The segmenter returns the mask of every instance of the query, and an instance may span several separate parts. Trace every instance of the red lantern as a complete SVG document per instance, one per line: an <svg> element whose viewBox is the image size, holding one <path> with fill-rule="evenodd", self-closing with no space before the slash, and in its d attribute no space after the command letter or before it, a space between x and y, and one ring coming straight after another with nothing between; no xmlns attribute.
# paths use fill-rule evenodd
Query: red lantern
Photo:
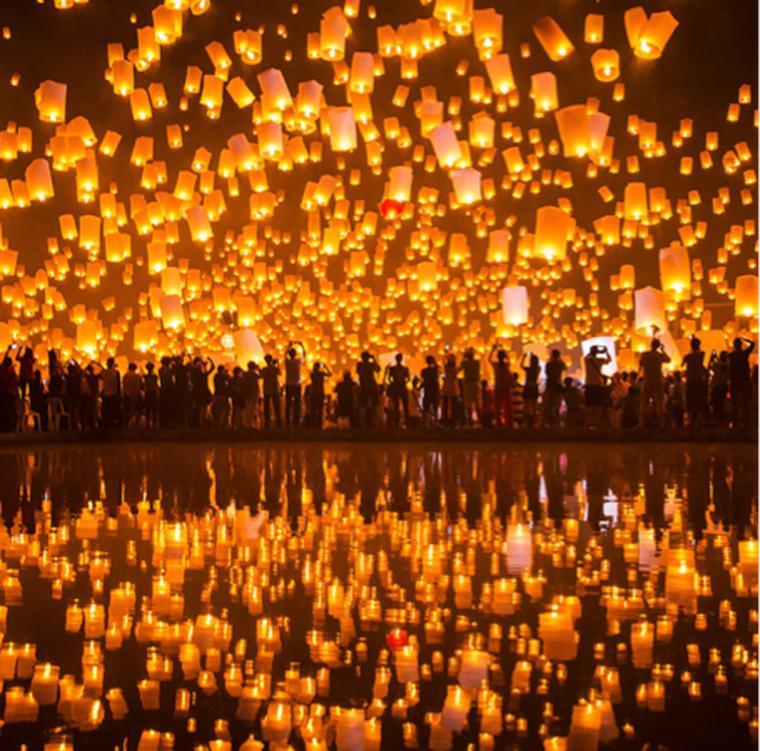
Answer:
<svg viewBox="0 0 760 751"><path fill-rule="evenodd" d="M404 204L402 202L388 198L380 202L379 209L382 216L386 219L393 219L397 218L403 209Z"/></svg>
<svg viewBox="0 0 760 751"><path fill-rule="evenodd" d="M406 630L399 628L393 628L386 636L386 640L388 647L392 650L403 648L408 645L408 633Z"/></svg>

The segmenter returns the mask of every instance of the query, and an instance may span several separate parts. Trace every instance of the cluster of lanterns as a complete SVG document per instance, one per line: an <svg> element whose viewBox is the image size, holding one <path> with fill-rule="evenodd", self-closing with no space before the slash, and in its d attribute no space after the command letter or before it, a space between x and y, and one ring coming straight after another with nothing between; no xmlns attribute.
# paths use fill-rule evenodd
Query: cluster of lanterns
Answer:
<svg viewBox="0 0 760 751"><path fill-rule="evenodd" d="M214 711L212 751L230 751L241 726L250 738L235 749L290 749L297 738L308 751L376 751L398 735L398 747L449 750L461 733L478 740L478 749L497 749L506 739L541 739L544 748L592 751L619 738L638 743L637 725L668 710L670 700L699 706L704 692L729 695L737 720L757 739L757 629L758 544L714 523L707 508L707 528L697 541L687 525L688 505L668 486L660 529L644 521L648 501L642 485L635 496L617 501L616 523L599 532L585 521L589 503L580 481L565 500L575 510L561 521L533 518L523 491L503 521L495 490L484 488L478 518L467 520L467 490L457 484L457 514L442 493L433 514L426 487L410 485L408 514L381 505L368 520L361 514L362 499L342 494L335 464L322 457L325 486L319 509L308 486L299 487L299 510L284 506L274 515L213 503L204 512L171 513L160 500L113 504L97 501L53 524L48 500L30 532L19 523L0 539L4 604L0 609L0 662L6 731L21 723L45 720L85 734L99 729L122 735L133 717L140 717L140 751L173 747L167 717L192 735L202 712ZM25 581L50 591L49 628L60 634L54 648L21 641L25 621L12 613L26 606ZM46 751L72 750L71 737L50 741ZM81 649L81 670L71 673L71 653ZM354 686L350 702L339 699L345 681ZM289 497L283 485L274 495ZM568 702L568 688L580 685ZM59 647L67 656L56 663Z"/></svg>
<svg viewBox="0 0 760 751"><path fill-rule="evenodd" d="M221 342L227 335L259 338L256 348L279 350L291 339L300 339L313 356L338 366L352 362L363 348L439 353L445 344L485 352L496 339L518 354L526 345L578 355L583 339L607 335L616 341L622 364L631 365L653 331L661 332L676 355L696 333L718 342L757 332L755 93L740 81L725 114L699 126L685 115L673 133L625 108L626 86L653 85L624 79L630 63L655 67L679 27L669 10L649 14L642 6L586 15L582 38L573 38L554 17L540 17L518 30L519 46L506 48L503 31L510 16L465 0L430 0L399 26L384 23L382 7L349 0L312 19L305 38L291 38L287 16L307 12L294 2L276 27L258 26L253 13L214 7L214 14L231 13L225 38L207 39L209 0L166 0L155 4L149 16L132 14L134 45L107 44L105 77L113 93L107 129L96 113L72 113L65 61L33 90L38 122L8 124L0 136L0 158L8 164L0 185L0 293L7 325L0 326L0 347L31 340L43 365L50 347L66 356L139 358L186 351L240 358ZM57 207L58 219L37 247L25 230L43 202ZM569 59L587 71L587 98L569 97L565 84ZM202 62L186 65L174 44L187 35L202 46ZM82 0L54 0L64 26L72 14L89 12ZM625 30L626 48L604 46L612 26ZM444 98L435 82L449 76L451 94ZM180 87L165 71L184 70ZM13 28L5 28L3 45L14 44Z"/></svg>

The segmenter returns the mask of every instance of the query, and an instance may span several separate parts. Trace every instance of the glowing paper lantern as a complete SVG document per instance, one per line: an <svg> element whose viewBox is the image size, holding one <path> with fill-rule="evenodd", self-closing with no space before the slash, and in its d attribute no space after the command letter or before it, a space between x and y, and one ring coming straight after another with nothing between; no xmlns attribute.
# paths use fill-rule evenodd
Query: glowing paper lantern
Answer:
<svg viewBox="0 0 760 751"><path fill-rule="evenodd" d="M596 79L603 82L610 82L614 81L619 77L620 71L619 55L617 51L613 49L599 49L592 54L591 59L591 63Z"/></svg>
<svg viewBox="0 0 760 751"><path fill-rule="evenodd" d="M339 152L348 151L353 151L357 145L357 130L352 107L331 107L328 112L328 120L330 132L330 138L331 148L335 151Z"/></svg>
<svg viewBox="0 0 760 751"><path fill-rule="evenodd" d="M641 59L652 60L659 58L662 54L667 43L678 25L678 22L669 11L653 13L649 18L641 6L637 6L626 11L624 15L625 28L629 43L635 55Z"/></svg>
<svg viewBox="0 0 760 751"><path fill-rule="evenodd" d="M636 290L634 294L635 328L638 332L652 334L666 331L667 327L665 312L665 299L662 291L652 287L648 286L642 289Z"/></svg>
<svg viewBox="0 0 760 751"><path fill-rule="evenodd" d="M574 47L561 28L553 18L546 16L537 20L532 27L535 35L549 58L554 62L558 62L564 59L574 51Z"/></svg>
<svg viewBox="0 0 760 751"><path fill-rule="evenodd" d="M34 201L43 201L54 196L54 191L49 162L43 158L39 158L32 161L25 170L25 178L30 198Z"/></svg>
<svg viewBox="0 0 760 751"><path fill-rule="evenodd" d="M96 321L85 320L77 325L76 336L76 345L77 349L91 357L95 355L98 349L98 338L100 327Z"/></svg>
<svg viewBox="0 0 760 751"><path fill-rule="evenodd" d="M735 315L738 317L758 317L758 275L743 275L736 278L735 299Z"/></svg>
<svg viewBox="0 0 760 751"><path fill-rule="evenodd" d="M547 206L538 209L536 215L536 227L534 243L534 253L551 261L562 260L566 254L567 241L573 234L575 227L575 222L572 217L557 207Z"/></svg>
<svg viewBox="0 0 760 751"><path fill-rule="evenodd" d="M262 105L266 113L277 111L281 112L293 106L292 98L285 79L282 73L279 69L272 68L257 74L257 79L262 91Z"/></svg>
<svg viewBox="0 0 760 751"><path fill-rule="evenodd" d="M57 123L64 122L66 114L66 98L67 88L66 84L46 80L37 88L34 95L35 105L38 111L40 120L44 122Z"/></svg>
<svg viewBox="0 0 760 751"><path fill-rule="evenodd" d="M506 263L509 258L509 252L510 232L506 229L500 229L489 232L489 241L487 253L487 261L491 263Z"/></svg>
<svg viewBox="0 0 760 751"><path fill-rule="evenodd" d="M323 14L320 25L320 55L323 60L334 61L343 60L345 55L345 41L350 31L350 27L342 9L338 5L330 8Z"/></svg>
<svg viewBox="0 0 760 751"><path fill-rule="evenodd" d="M441 167L446 168L454 166L462 157L462 153L453 124L449 121L445 121L433 129L430 133L430 139L436 156Z"/></svg>
<svg viewBox="0 0 760 751"><path fill-rule="evenodd" d="M472 15L473 21L472 25L475 44L481 56L485 57L493 55L501 50L503 41L503 16L491 8L480 10L475 10Z"/></svg>
<svg viewBox="0 0 760 751"><path fill-rule="evenodd" d="M672 292L679 296L685 291L689 292L691 284L691 270L688 250L680 245L674 244L659 251L659 263L661 286L663 290Z"/></svg>
<svg viewBox="0 0 760 751"><path fill-rule="evenodd" d="M158 341L158 328L156 322L152 320L144 320L135 324L133 332L133 340L134 348L141 352L148 352L154 349Z"/></svg>
<svg viewBox="0 0 760 751"><path fill-rule="evenodd" d="M645 183L639 182L633 182L626 185L624 193L624 215L626 220L640 220L646 217L648 213L648 197Z"/></svg>
<svg viewBox="0 0 760 751"><path fill-rule="evenodd" d="M507 94L515 89L515 83L509 55L506 53L500 53L492 57L486 61L486 69L493 88L497 93L503 95Z"/></svg>
<svg viewBox="0 0 760 751"><path fill-rule="evenodd" d="M417 274L419 289L424 292L429 292L435 290L437 286L437 266L435 262L429 261L418 264L417 269Z"/></svg>
<svg viewBox="0 0 760 751"><path fill-rule="evenodd" d="M536 113L545 113L556 110L558 106L557 83L555 75L550 72L542 72L531 76L531 96L534 100Z"/></svg>
<svg viewBox="0 0 760 751"><path fill-rule="evenodd" d="M193 241L198 242L204 242L214 236L209 218L206 209L202 206L195 206L188 209L185 214L188 225Z"/></svg>
<svg viewBox="0 0 760 751"><path fill-rule="evenodd" d="M270 160L277 160L282 156L284 147L282 125L278 122L262 122L257 126L256 130L260 152L263 157ZM243 146L238 142L237 147Z"/></svg>
<svg viewBox="0 0 760 751"><path fill-rule="evenodd" d="M245 367L249 361L260 362L264 359L264 351L258 336L255 332L247 328L236 330L233 335L234 343L235 358L238 364Z"/></svg>
<svg viewBox="0 0 760 751"><path fill-rule="evenodd" d="M374 59L372 53L368 52L355 52L352 58L349 85L349 89L352 93L363 94L372 92L374 87Z"/></svg>
<svg viewBox="0 0 760 751"><path fill-rule="evenodd" d="M563 146L563 155L583 157L591 151L591 137L588 111L586 105L579 104L566 107L556 111L555 116L560 136Z"/></svg>
<svg viewBox="0 0 760 751"><path fill-rule="evenodd" d="M472 168L452 171L451 177L457 200L459 204L468 205L482 200L481 184L482 178L480 171Z"/></svg>
<svg viewBox="0 0 760 751"><path fill-rule="evenodd" d="M389 169L389 183L387 195L391 200L404 203L410 200L413 177L413 171L411 167L405 166L395 166Z"/></svg>
<svg viewBox="0 0 760 751"><path fill-rule="evenodd" d="M402 211L404 207L403 202L388 198L380 202L379 207L380 212L383 218L392 219L396 218Z"/></svg>
<svg viewBox="0 0 760 751"><path fill-rule="evenodd" d="M185 327L185 317L181 298L177 295L166 295L160 298L160 310L163 327L170 329L179 329Z"/></svg>
<svg viewBox="0 0 760 751"><path fill-rule="evenodd" d="M528 323L529 309L528 291L525 286L507 286L502 291L502 305L504 324L511 326L518 326Z"/></svg>

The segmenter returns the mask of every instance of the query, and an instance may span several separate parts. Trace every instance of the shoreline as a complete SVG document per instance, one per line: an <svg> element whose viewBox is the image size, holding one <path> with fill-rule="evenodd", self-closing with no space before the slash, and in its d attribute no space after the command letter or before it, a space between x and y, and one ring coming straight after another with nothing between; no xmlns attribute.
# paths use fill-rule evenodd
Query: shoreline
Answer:
<svg viewBox="0 0 760 751"><path fill-rule="evenodd" d="M286 444L309 443L437 443L563 443L693 443L758 444L757 428L736 430L721 428L682 429L666 428L644 430L569 428L452 428L432 427L404 429L381 428L372 430L328 428L319 430L310 428L288 429L158 429L154 430L138 429L10 433L0 435L0 448L90 444L153 443L263 443Z"/></svg>

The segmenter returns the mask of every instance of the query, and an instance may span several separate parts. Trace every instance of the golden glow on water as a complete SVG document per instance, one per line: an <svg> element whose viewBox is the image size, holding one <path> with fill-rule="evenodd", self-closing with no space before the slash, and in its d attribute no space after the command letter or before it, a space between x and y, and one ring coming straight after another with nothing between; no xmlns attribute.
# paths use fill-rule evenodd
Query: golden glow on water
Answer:
<svg viewBox="0 0 760 751"><path fill-rule="evenodd" d="M168 444L145 447L84 448L0 453L0 497L5 524L0 539L2 589L0 667L4 699L2 743L49 741L47 748L111 748L126 739L146 750L205 742L213 749L259 748L253 740L267 741L270 748L342 749L499 748L596 749L600 741L638 749L647 741L704 748L730 737L732 748L751 748L757 735L757 466L753 446L529 446L505 449L491 445L311 447L287 445L267 448Z"/></svg>

